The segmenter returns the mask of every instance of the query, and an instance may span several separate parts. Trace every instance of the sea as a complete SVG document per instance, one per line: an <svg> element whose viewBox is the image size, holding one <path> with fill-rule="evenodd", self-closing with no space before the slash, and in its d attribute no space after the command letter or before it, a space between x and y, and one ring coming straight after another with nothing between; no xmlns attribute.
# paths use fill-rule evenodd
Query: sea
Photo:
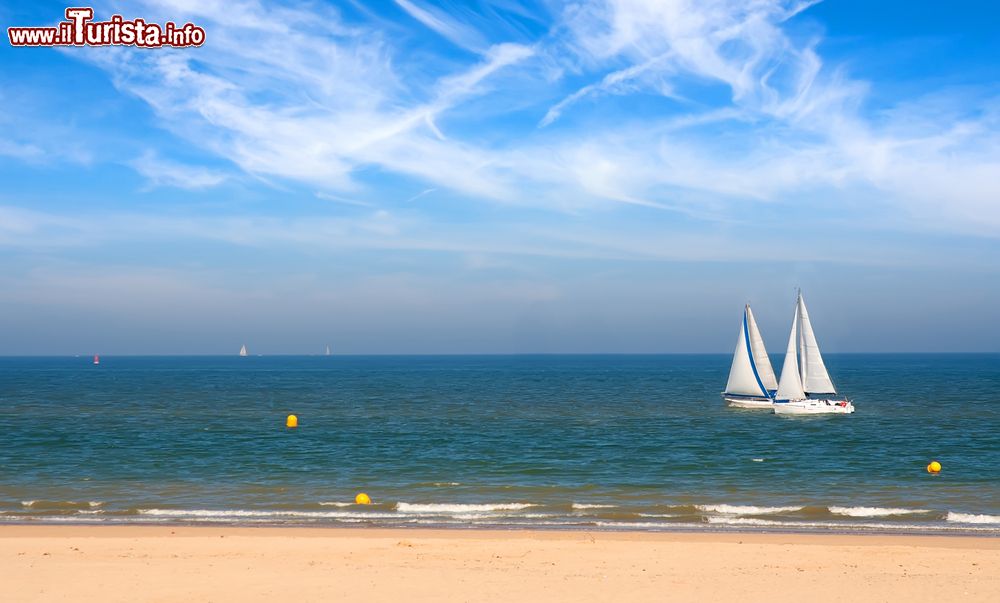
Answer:
<svg viewBox="0 0 1000 603"><path fill-rule="evenodd" d="M791 417L725 407L720 395L728 377L730 355L654 355L102 357L98 366L88 357L0 357L0 523L63 524L180 524L682 531L877 532L1000 536L1000 354L828 354L825 360L839 390L855 402L855 415ZM360 491L372 497L370 506L353 503ZM934 459L944 467L936 476L925 468ZM288 414L298 416L298 428L285 428Z"/></svg>

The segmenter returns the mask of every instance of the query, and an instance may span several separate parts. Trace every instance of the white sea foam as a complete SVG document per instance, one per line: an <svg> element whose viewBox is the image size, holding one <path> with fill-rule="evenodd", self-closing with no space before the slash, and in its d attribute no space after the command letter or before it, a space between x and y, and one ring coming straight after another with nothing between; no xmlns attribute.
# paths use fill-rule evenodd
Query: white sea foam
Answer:
<svg viewBox="0 0 1000 603"><path fill-rule="evenodd" d="M346 507L351 506L357 503L348 502L334 501L328 502L321 502L317 503L322 506Z"/></svg>
<svg viewBox="0 0 1000 603"><path fill-rule="evenodd" d="M596 509L607 508L614 508L616 505L606 504L600 504L578 503L573 503L572 508L576 510Z"/></svg>
<svg viewBox="0 0 1000 603"><path fill-rule="evenodd" d="M433 526L460 526L467 527L470 525L481 525L485 526L500 525L516 525L519 527L527 526L531 527L538 526L561 526L572 525L565 521L557 521L536 520L529 523L525 522L516 524L508 524L510 523L499 524L496 515L488 515L481 518L473 519L465 519L454 516L440 518L436 517L435 518L415 516L411 518L400 520L403 523Z"/></svg>
<svg viewBox="0 0 1000 603"><path fill-rule="evenodd" d="M399 502L396 507L397 512L408 514L455 514L485 512L516 511L522 510L536 505L524 503L480 504L460 504L432 503L422 504Z"/></svg>
<svg viewBox="0 0 1000 603"><path fill-rule="evenodd" d="M764 462L765 459L763 458L751 458L752 462Z"/></svg>
<svg viewBox="0 0 1000 603"><path fill-rule="evenodd" d="M948 512L946 516L946 520L952 522L978 524L1000 524L1000 516L996 515L978 514L968 514L964 513Z"/></svg>
<svg viewBox="0 0 1000 603"><path fill-rule="evenodd" d="M708 517L708 522L712 524L733 525L746 525L771 526L794 525L786 522L755 518L735 517Z"/></svg>
<svg viewBox="0 0 1000 603"><path fill-rule="evenodd" d="M108 523L106 516L55 515L38 516L8 515L0 515L0 520L16 522L23 522L28 519L32 522L47 523Z"/></svg>
<svg viewBox="0 0 1000 603"><path fill-rule="evenodd" d="M279 511L224 509L217 510L207 509L195 509L191 510L179 509L139 509L138 513L143 516L185 518L216 518L220 519L237 518L296 518L365 519L384 519L397 517L394 513L343 511Z"/></svg>
<svg viewBox="0 0 1000 603"><path fill-rule="evenodd" d="M761 515L791 512L802 510L801 506L766 507L747 505L735 505L721 504L719 505L696 505L696 508L704 512L711 512L729 515Z"/></svg>
<svg viewBox="0 0 1000 603"><path fill-rule="evenodd" d="M622 529L664 529L673 528L675 525L659 522L624 522L598 521L593 524L599 527L606 527Z"/></svg>
<svg viewBox="0 0 1000 603"><path fill-rule="evenodd" d="M457 486L462 485L458 482L434 482L433 485L437 487L452 486Z"/></svg>
<svg viewBox="0 0 1000 603"><path fill-rule="evenodd" d="M898 515L923 514L932 512L930 510L920 509L892 508L870 507L849 507L831 506L827 508L832 514L854 517L880 517Z"/></svg>
<svg viewBox="0 0 1000 603"><path fill-rule="evenodd" d="M581 520L580 516L539 513L503 513L513 506L522 507L527 505L510 504L506 505L464 505L465 513L429 513L367 512L359 510L311 511L237 509L140 509L137 515L122 515L101 509L81 510L74 514L38 515L13 511L0 513L0 522L19 521L73 523L167 523L171 522L265 524L287 521L329 521L333 523L372 523L435 525L491 525L499 522L521 526L574 525ZM956 513L948 513L947 522L884 522L837 520L819 521L789 520L725 515L710 515L704 520L716 529L739 528L869 531L906 533L912 531L927 532L1000 534L1000 516ZM640 530L697 529L706 527L704 523L662 521L651 515L637 521L599 521L587 524L598 528L622 530ZM468 511L471 506L488 507L509 507L500 511Z"/></svg>
<svg viewBox="0 0 1000 603"><path fill-rule="evenodd" d="M458 513L448 515L448 519L462 521L490 520L491 522L516 520L556 518L560 516L546 513L525 513L514 516L499 514L492 512L471 512L469 513ZM408 514L408 516L429 518L427 514ZM531 524L537 523L532 520Z"/></svg>
<svg viewBox="0 0 1000 603"><path fill-rule="evenodd" d="M861 531L900 532L920 531L965 533L970 532L997 533L997 528L993 526L987 527L976 527L965 525L917 524L903 523L863 522L856 523L843 521L813 521L779 520L743 517L712 516L707 518L710 524L721 527L726 526L753 526L786 529L808 529ZM672 527L695 527L699 524L633 524L624 523L608 525L619 525L623 527L641 527L645 525L662 525ZM992 517L995 522L1000 522L1000 516L975 516L971 517Z"/></svg>
<svg viewBox="0 0 1000 603"><path fill-rule="evenodd" d="M26 508L35 508L35 507L55 509L81 507L84 503L72 501L38 500L26 500L21 502L21 505ZM105 503L102 501L90 501L86 504L91 508L96 508L101 506Z"/></svg>
<svg viewBox="0 0 1000 603"><path fill-rule="evenodd" d="M455 525L466 525L473 524L504 526L534 526L537 521L488 513L469 513L471 514L437 515L397 515L399 522L426 524Z"/></svg>

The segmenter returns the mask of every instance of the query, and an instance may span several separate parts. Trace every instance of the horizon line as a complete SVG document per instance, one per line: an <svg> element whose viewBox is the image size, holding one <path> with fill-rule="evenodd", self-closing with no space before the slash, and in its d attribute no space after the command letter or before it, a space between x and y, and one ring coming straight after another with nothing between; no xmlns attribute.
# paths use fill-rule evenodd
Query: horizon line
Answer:
<svg viewBox="0 0 1000 603"><path fill-rule="evenodd" d="M405 352L349 353L284 353L250 354L244 357L234 353L131 353L127 354L111 353L100 353L96 355L112 358L159 358L182 357L222 358L303 357L455 357L489 356L502 357L527 356L717 356L721 355L730 356L732 352L724 352L483 352L409 353ZM1000 355L1000 350L994 351L867 351L825 352L823 356L856 355ZM0 354L0 359L11 358L83 358L92 357L90 353L84 354L28 354L24 355ZM780 355L782 352L768 352L769 355Z"/></svg>

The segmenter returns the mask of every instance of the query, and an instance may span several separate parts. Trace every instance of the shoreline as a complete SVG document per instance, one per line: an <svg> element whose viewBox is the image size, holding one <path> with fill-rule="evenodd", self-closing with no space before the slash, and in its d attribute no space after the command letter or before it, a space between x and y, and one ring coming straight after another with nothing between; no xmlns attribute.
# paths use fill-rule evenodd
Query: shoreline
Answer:
<svg viewBox="0 0 1000 603"><path fill-rule="evenodd" d="M453 537L472 539L510 537L516 538L575 539L583 535L599 535L608 539L639 540L643 539L672 541L685 539L727 542L734 540L813 539L879 539L909 541L913 539L995 541L995 548L1000 551L1000 534L957 533L935 534L908 532L871 532L793 531L760 529L642 530L570 527L566 528L515 526L509 527L465 527L405 526L393 527L354 525L258 524L167 523L147 524L107 524L67 523L51 524L10 522L0 526L0 541L6 538L39 536L33 531L69 532L75 536L98 537L173 536L202 536L205 531L231 532L235 535L317 537L363 535L377 537L402 534L412 534L418 537L448 538Z"/></svg>
<svg viewBox="0 0 1000 603"><path fill-rule="evenodd" d="M520 533L524 532L555 533L644 534L703 534L738 535L757 534L762 535L876 537L914 537L1000 539L1000 526L926 527L873 528L859 527L802 527L748 525L744 526L715 524L694 525L680 524L641 528L607 526L507 524L455 524L385 525L338 523L310 523L254 521L159 521L155 522L92 520L73 518L68 520L36 519L7 519L0 524L0 533L6 527L71 528L194 528L279 530L358 531L470 532Z"/></svg>
<svg viewBox="0 0 1000 603"><path fill-rule="evenodd" d="M23 601L74 600L78 601L311 600L363 597L367 600L544 600L577 601L693 599L792 601L809 600L992 601L1000 594L1000 539L957 535L813 534L709 532L615 532L591 530L517 530L400 528L135 525L1 525L0 530L0 599Z"/></svg>

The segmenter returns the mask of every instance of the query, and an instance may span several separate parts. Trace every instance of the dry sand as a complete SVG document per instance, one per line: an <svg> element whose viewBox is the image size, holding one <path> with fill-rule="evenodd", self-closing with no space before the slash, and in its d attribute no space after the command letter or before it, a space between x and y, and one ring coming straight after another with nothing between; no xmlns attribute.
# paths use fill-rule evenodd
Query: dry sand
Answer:
<svg viewBox="0 0 1000 603"><path fill-rule="evenodd" d="M467 601L860 601L1000 601L1000 538L860 535L856 536L711 533L644 533L199 527L77 526L1 526L0 531L0 601L145 601L193 603L207 601Z"/></svg>

